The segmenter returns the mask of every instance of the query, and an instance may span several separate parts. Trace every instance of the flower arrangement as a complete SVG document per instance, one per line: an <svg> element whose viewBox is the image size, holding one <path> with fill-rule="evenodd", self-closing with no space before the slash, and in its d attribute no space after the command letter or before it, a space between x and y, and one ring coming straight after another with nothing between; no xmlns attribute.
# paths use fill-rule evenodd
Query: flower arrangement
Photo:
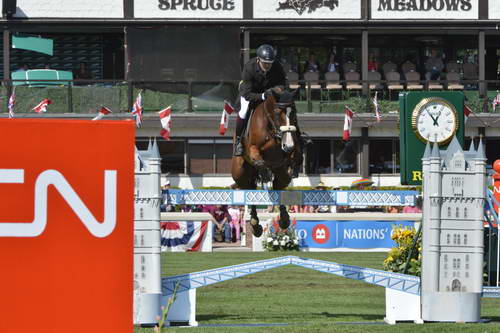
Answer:
<svg viewBox="0 0 500 333"><path fill-rule="evenodd" d="M291 225L286 229L281 229L279 226L279 217L274 219L272 224L267 232L264 237L263 246L266 250L271 251L299 251L299 243L295 227L297 221L293 220Z"/></svg>
<svg viewBox="0 0 500 333"><path fill-rule="evenodd" d="M414 227L408 228L410 227L394 226L392 232L391 239L395 241L397 245L390 250L387 257L384 261L383 266L385 270L393 272L403 273L405 268L407 259L413 245L415 237L417 237L417 233ZM406 273L413 275L420 276L421 272L421 251L422 253L421 237L418 237L418 239L410 259Z"/></svg>

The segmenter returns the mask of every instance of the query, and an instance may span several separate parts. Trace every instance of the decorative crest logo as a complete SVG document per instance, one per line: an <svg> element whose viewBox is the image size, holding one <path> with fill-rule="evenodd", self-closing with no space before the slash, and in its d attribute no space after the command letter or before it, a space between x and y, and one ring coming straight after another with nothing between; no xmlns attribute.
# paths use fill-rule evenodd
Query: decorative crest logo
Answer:
<svg viewBox="0 0 500 333"><path fill-rule="evenodd" d="M308 8L308 13L312 13L317 9L322 7L326 7L332 10L339 6L339 0L287 0L284 2L280 2L278 10L294 9L300 16Z"/></svg>

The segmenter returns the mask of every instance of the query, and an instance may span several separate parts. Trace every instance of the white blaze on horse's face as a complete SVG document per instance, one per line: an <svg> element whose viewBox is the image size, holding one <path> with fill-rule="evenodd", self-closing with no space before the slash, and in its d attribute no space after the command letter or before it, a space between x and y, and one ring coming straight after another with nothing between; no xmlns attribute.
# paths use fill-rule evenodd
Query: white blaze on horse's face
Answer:
<svg viewBox="0 0 500 333"><path fill-rule="evenodd" d="M287 107L286 112L286 126L282 126L280 127L280 131L284 133L283 137L282 138L282 148L285 152L289 152L293 150L294 146L294 143L293 138L291 132L297 131L296 130L295 126L291 126L290 123L290 115L292 111L292 107Z"/></svg>

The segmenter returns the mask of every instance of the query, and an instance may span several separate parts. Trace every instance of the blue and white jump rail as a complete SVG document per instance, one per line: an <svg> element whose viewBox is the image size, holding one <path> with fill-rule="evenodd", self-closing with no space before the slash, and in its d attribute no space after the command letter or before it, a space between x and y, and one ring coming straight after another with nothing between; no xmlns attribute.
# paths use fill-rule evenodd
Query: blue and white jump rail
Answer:
<svg viewBox="0 0 500 333"><path fill-rule="evenodd" d="M330 205L353 206L407 206L415 204L418 191L353 191L331 190L296 190L288 191L266 190L210 190L168 190L166 193L169 204L212 204L235 205L289 205L293 204L308 205Z"/></svg>
<svg viewBox="0 0 500 333"><path fill-rule="evenodd" d="M189 326L197 326L196 317L196 289L218 283L260 272L288 265L294 265L379 286L418 297L421 292L421 282L420 277L344 264L294 256L285 256L279 258L269 259L186 274L162 278L162 304L166 304L168 298L172 297L174 290L177 286L176 299L166 319L170 322L189 322ZM483 287L482 297L495 298L500 297L500 287Z"/></svg>
<svg viewBox="0 0 500 333"><path fill-rule="evenodd" d="M416 276L402 274L350 265L341 264L316 259L302 258L295 256L286 256L281 258L263 260L249 263L230 266L220 268L164 278L162 280L162 292L164 296L168 296L172 294L175 287L178 283L178 292L181 292L245 276L251 274L287 265L294 265L339 276L372 284L416 295L420 295L420 278Z"/></svg>

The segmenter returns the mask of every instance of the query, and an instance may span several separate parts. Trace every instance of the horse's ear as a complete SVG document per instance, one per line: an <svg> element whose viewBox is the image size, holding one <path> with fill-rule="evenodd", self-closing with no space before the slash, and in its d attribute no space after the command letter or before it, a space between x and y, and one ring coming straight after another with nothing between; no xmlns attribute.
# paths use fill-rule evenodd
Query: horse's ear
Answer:
<svg viewBox="0 0 500 333"><path fill-rule="evenodd" d="M298 97L299 91L300 88L296 88L298 89L293 90L292 95L293 99L296 99L297 95Z"/></svg>

